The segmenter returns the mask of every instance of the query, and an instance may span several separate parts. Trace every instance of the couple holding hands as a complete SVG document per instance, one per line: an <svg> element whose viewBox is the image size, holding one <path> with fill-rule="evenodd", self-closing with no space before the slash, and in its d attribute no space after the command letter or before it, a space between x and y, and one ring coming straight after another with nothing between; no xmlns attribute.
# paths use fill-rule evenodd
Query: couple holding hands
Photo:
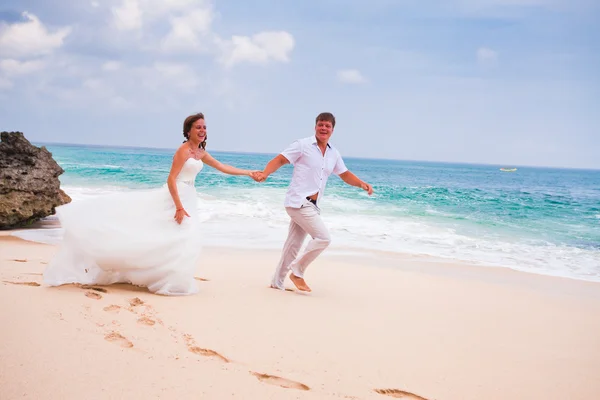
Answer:
<svg viewBox="0 0 600 400"><path fill-rule="evenodd" d="M300 291L311 292L304 278L305 270L328 246L331 241L329 231L321 219L319 206L329 175L336 174L347 184L358 187L372 194L372 187L348 170L338 150L329 143L335 127L335 116L326 112L315 117L315 135L297 140L270 161L262 171L250 171L220 163L205 150L207 134L204 115L200 113L187 117L183 125L184 142L175 153L166 185L157 189L118 193L68 204L56 208L56 212L64 232L63 241L57 253L44 271L44 283L50 286L72 283L106 285L122 282L145 287L153 293L165 295L189 295L199 292L193 275L200 256L202 234L194 180L205 164L229 175L248 175L258 182L263 181L285 164L292 164L294 169L284 202L290 221L287 239L271 282L271 288L283 290L286 275ZM307 235L312 237L302 252L300 250Z"/></svg>

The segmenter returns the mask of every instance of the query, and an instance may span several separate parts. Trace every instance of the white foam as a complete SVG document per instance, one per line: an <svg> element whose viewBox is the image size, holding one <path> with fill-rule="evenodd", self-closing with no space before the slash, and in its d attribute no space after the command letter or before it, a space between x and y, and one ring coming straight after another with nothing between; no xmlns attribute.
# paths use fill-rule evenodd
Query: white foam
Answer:
<svg viewBox="0 0 600 400"><path fill-rule="evenodd" d="M358 201L330 196L322 206L322 217L332 233L332 250L340 249L373 250L425 255L465 261L481 265L502 266L534 273L596 281L600 281L600 249L586 249L501 235L494 231L488 235L476 232L472 234L457 233L454 228L434 225L419 218L407 216L400 207L386 209L367 201ZM287 233L289 218L282 205L286 189L263 188L259 189L221 188L199 192L198 208L204 227L206 246L281 249ZM15 235L25 239L49 243L59 243L62 236L61 229L52 228L48 229L19 231ZM76 201L127 189L114 187L83 188L67 187L66 192Z"/></svg>
<svg viewBox="0 0 600 400"><path fill-rule="evenodd" d="M126 187L116 186L117 185L109 186L85 187L72 186L68 185L65 185L61 187L73 201L76 201L99 196L111 194L117 192L128 191L133 190Z"/></svg>
<svg viewBox="0 0 600 400"><path fill-rule="evenodd" d="M68 162L64 162L57 160L57 161L61 167L66 168L73 166L77 168L82 168L103 169L107 169L118 170L123 169L123 165L101 164L90 164L82 163Z"/></svg>

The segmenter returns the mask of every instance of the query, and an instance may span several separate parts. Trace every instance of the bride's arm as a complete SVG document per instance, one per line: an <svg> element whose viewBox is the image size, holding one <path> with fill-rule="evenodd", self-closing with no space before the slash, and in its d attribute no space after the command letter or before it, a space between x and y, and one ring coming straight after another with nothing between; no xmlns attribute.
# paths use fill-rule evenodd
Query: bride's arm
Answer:
<svg viewBox="0 0 600 400"><path fill-rule="evenodd" d="M242 169L237 168L220 162L211 156L208 152L204 152L204 154L202 157L202 161L206 164L226 174L233 175L243 175L252 176L253 171Z"/></svg>
<svg viewBox="0 0 600 400"><path fill-rule="evenodd" d="M167 185L176 207L177 211L183 210L183 206L179 197L176 183L176 179L180 172L184 164L187 159L186 148L180 147L174 155L172 164L171 169L169 175L167 179Z"/></svg>

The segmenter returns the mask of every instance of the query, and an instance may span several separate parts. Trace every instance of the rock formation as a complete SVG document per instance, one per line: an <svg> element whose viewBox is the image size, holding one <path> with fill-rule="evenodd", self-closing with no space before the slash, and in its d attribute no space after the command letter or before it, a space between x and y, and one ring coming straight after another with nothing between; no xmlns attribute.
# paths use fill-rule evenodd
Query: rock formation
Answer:
<svg viewBox="0 0 600 400"><path fill-rule="evenodd" d="M40 219L55 213L55 207L71 202L70 197L60 189L60 182L58 178L64 171L56 162L49 151L44 147L39 148L31 144L21 132L0 132L0 229L7 229L27 226Z"/></svg>

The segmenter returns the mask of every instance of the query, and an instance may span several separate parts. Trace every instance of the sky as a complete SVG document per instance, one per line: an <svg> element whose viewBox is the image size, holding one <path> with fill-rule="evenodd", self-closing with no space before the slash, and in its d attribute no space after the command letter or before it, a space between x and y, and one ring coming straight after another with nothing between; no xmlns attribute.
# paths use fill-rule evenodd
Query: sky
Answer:
<svg viewBox="0 0 600 400"><path fill-rule="evenodd" d="M0 7L0 130L22 131L30 141L148 147L175 148L183 141L182 124L186 116L203 111L208 128L208 150L278 153L296 139L313 135L316 114L327 110L335 114L337 122L331 141L345 157L586 168L600 168L600 2L593 0L287 0L246 2L229 0L2 0Z"/></svg>

